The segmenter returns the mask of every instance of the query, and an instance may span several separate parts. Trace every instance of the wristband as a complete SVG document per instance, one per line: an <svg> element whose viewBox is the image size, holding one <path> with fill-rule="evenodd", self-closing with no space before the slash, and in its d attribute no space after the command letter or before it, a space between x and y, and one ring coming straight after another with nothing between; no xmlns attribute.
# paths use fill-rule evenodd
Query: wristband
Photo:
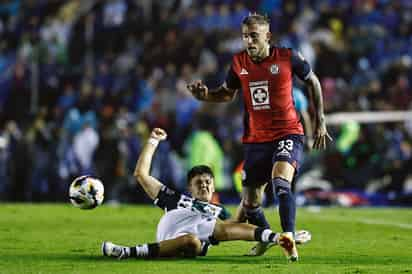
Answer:
<svg viewBox="0 0 412 274"><path fill-rule="evenodd" d="M159 144L159 140L152 137L151 136L148 140L148 143L153 144L151 145L157 146Z"/></svg>

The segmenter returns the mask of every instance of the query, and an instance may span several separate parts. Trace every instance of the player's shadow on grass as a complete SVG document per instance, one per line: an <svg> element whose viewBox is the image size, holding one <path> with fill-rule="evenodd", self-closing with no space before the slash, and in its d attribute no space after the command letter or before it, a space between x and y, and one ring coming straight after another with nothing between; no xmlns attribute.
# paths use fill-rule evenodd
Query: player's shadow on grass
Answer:
<svg viewBox="0 0 412 274"><path fill-rule="evenodd" d="M237 255L221 256L213 256L199 257L195 259L158 259L153 260L143 259L131 259L120 261L113 258L105 257L101 255L94 255L66 253L53 254L47 253L46 254L39 253L35 254L19 254L18 257L26 262L42 260L46 259L52 261L67 261L71 262L75 261L82 262L115 262L134 263L155 261L159 263L170 263L171 260L175 263L180 264L184 264L188 262L201 265L206 264L255 264L262 265L283 264L287 263L285 258L281 256L269 256L253 257ZM384 256L350 255L341 257L337 256L320 255L318 256L303 256L297 264L305 264L340 265L344 264L371 265L379 265L402 264L410 265L412 260L407 256ZM2 260L15 260L17 256L6 254L2 256Z"/></svg>
<svg viewBox="0 0 412 274"><path fill-rule="evenodd" d="M202 264L207 263L211 263L224 264L228 263L241 264L259 264L278 263L282 263L286 262L285 258L279 256L273 257L275 256L264 256L256 257L240 255L219 256L215 256L211 255L211 256L200 257L196 259L196 263Z"/></svg>
<svg viewBox="0 0 412 274"><path fill-rule="evenodd" d="M324 256L305 256L299 260L298 264L311 264L334 265L350 264L367 265L379 265L402 264L410 265L412 261L410 257L406 256L371 256L365 255L361 256L357 255L340 257L338 256L330 256L326 255ZM283 264L287 263L285 257L279 256L271 256L253 257L233 255L234 256L210 256L202 257L192 261L192 263L199 264L209 263L220 264L225 264L229 263L236 264L257 264L261 265L274 264Z"/></svg>

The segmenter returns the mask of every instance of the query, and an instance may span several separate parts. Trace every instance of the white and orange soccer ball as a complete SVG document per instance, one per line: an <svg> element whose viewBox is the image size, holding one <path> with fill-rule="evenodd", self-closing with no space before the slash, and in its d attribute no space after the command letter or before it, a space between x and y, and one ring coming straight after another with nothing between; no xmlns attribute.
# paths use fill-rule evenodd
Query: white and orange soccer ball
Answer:
<svg viewBox="0 0 412 274"><path fill-rule="evenodd" d="M73 205L82 209L92 209L102 204L104 197L104 187L102 182L98 179L91 176L85 175L86 176L81 176L74 179L70 186L69 190L69 194L70 200Z"/></svg>

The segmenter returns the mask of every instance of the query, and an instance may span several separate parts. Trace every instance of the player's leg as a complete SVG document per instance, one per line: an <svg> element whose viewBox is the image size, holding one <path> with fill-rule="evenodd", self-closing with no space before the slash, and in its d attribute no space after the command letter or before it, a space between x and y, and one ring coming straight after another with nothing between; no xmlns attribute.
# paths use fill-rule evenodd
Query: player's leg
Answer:
<svg viewBox="0 0 412 274"><path fill-rule="evenodd" d="M268 223L261 207L263 197L263 193L266 183L270 181L270 177L272 166L272 152L269 148L272 146L265 144L244 144L244 156L245 160L242 173L242 200L236 216L238 220L236 221L242 221L246 220L250 223L260 227L269 228L269 223Z"/></svg>
<svg viewBox="0 0 412 274"><path fill-rule="evenodd" d="M173 239L162 241L158 243L150 243L133 246L123 246L119 245L109 242L103 242L102 249L103 255L113 257L120 259L133 258L148 258L171 257L195 257L201 253L201 243L199 239L195 236L191 234L187 234Z"/></svg>
<svg viewBox="0 0 412 274"><path fill-rule="evenodd" d="M251 241L258 241L264 243L277 243L277 241L279 234L274 232L269 229L260 227L253 225L245 223L218 222L217 222L214 229L213 234L213 239L219 241L232 241L236 240Z"/></svg>
<svg viewBox="0 0 412 274"><path fill-rule="evenodd" d="M250 223L263 228L269 228L270 226L263 212L262 205L263 192L265 187L266 182L269 182L272 168L272 156L273 152L272 145L264 144L244 144L245 153L244 155L245 159L242 177L242 200L238 212L238 220L242 217ZM251 249L248 255L255 256L262 255L267 249L269 244L259 243Z"/></svg>
<svg viewBox="0 0 412 274"><path fill-rule="evenodd" d="M264 243L271 242L278 243L269 239L263 234L263 238L260 237L261 233L265 234L269 237L270 234L280 234L269 229L261 228L254 225L249 224L245 223L221 222L217 222L214 229L213 234L213 239L220 241L232 241L236 240L251 241L258 241ZM311 232L304 230L298 230L295 234L295 239L296 243L301 245L305 244L311 240Z"/></svg>
<svg viewBox="0 0 412 274"><path fill-rule="evenodd" d="M251 224L261 227L265 228L269 228L270 226L264 214L262 207L263 194L266 184L263 184L259 186L243 186L242 193L242 198L240 206L240 212L244 214L244 218Z"/></svg>
<svg viewBox="0 0 412 274"><path fill-rule="evenodd" d="M283 232L290 232L294 233L295 229L296 206L295 205L295 196L292 190L292 182L295 171L295 169L292 165L287 162L283 161L279 161L274 163L272 173L272 181L279 204L279 212L281 225Z"/></svg>
<svg viewBox="0 0 412 274"><path fill-rule="evenodd" d="M295 242L294 237L287 237L287 235L274 232L270 229L258 227L250 224L242 223L219 222L216 223L212 237L213 241L231 241L236 240L253 241L257 241L262 244L267 245L266 249L272 246L280 244L284 250L289 250L295 247ZM297 234L298 239L295 241L301 244L303 244L310 241L311 235L308 231L298 231Z"/></svg>
<svg viewBox="0 0 412 274"><path fill-rule="evenodd" d="M264 214L262 206L262 201L264 190L266 184L264 184L259 187L253 187L243 186L242 195L242 200L239 212L243 212L245 218L249 223L265 229L270 229L270 226ZM267 249L271 247L271 243L265 242L259 242L254 246L253 246L247 255L252 256L260 256L264 254Z"/></svg>
<svg viewBox="0 0 412 274"><path fill-rule="evenodd" d="M279 161L274 163L272 174L272 181L279 204L279 213L282 230L284 231L279 238L279 243L283 248L284 252L288 259L295 261L298 259L298 254L294 239L295 225L296 212L295 197L292 191L292 181L295 171L294 167L287 162L283 161Z"/></svg>
<svg viewBox="0 0 412 274"><path fill-rule="evenodd" d="M303 150L303 137L298 135L290 135L276 141L276 150L273 157L272 180L273 185L279 204L279 212L280 220L283 232L279 240L280 245L284 248L286 255L292 260L297 260L298 255L295 243L294 241L292 245L282 244L282 238L286 239L285 241L289 242L290 238L294 239L295 228L296 210L295 197L292 184L295 175L301 161Z"/></svg>
<svg viewBox="0 0 412 274"><path fill-rule="evenodd" d="M202 252L202 246L201 242L195 235L191 234L187 234L170 240L161 241L159 244L159 257L195 257Z"/></svg>
<svg viewBox="0 0 412 274"><path fill-rule="evenodd" d="M243 223L247 222L246 214L245 213L244 209L242 205L243 204L242 199L239 205L236 210L235 215L234 213L233 220L236 222Z"/></svg>
<svg viewBox="0 0 412 274"><path fill-rule="evenodd" d="M270 227L269 223L268 223L261 207L264 188L267 185L262 183L260 187L255 187L243 186L242 191L242 197L241 202L238 207L234 217L235 221L240 223L248 221L248 222L257 226L264 227Z"/></svg>

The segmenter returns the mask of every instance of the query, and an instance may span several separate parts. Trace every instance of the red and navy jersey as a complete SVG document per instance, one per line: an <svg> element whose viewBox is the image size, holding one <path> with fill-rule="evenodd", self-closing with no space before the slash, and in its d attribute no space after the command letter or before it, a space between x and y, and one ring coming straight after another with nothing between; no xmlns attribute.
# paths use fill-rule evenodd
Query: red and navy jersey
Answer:
<svg viewBox="0 0 412 274"><path fill-rule="evenodd" d="M256 143L269 142L291 134L304 134L303 128L293 102L292 94L293 82L293 75L297 75L300 79L305 80L309 77L311 70L309 63L299 54L288 48L283 48L273 47L270 51L270 55L260 62L254 63L245 50L234 55L231 67L226 79L226 84L229 89L241 89L243 94L243 100L245 109L244 120L244 128L243 143Z"/></svg>

